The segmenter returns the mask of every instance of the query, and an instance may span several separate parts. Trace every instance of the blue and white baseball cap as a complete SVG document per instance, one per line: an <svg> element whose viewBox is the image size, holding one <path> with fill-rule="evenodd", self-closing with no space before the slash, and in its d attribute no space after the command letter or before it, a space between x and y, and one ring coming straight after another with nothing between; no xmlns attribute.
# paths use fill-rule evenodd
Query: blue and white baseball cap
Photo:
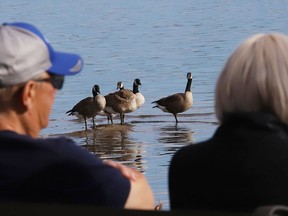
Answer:
<svg viewBox="0 0 288 216"><path fill-rule="evenodd" d="M50 72L50 73L64 76L69 75L74 75L80 72L83 67L83 60L79 55L70 53L55 51L42 34L36 27L28 23L20 22L15 22L13 23L5 23L0 26L0 87L5 87L26 82L37 75L46 71Z"/></svg>

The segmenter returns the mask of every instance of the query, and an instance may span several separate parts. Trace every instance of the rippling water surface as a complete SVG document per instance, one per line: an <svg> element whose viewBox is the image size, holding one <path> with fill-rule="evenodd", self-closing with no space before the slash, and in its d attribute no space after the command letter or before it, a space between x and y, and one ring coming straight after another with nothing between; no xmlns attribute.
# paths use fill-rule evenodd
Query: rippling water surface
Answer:
<svg viewBox="0 0 288 216"><path fill-rule="evenodd" d="M51 115L49 128L43 130L41 135L47 136L63 134L72 137L80 145L102 158L110 158L131 166L136 167L146 175L155 193L156 200L163 201L163 209L169 209L167 182L168 165L174 152L182 146L206 139L212 135L217 125L213 107L214 88L217 77L226 59L238 44L253 33L260 32L280 31L288 34L287 18L288 2L279 0L270 1L242 0L231 1L225 0L205 0L201 1L191 0L132 0L76 0L72 1L64 0L45 1L41 0L3 0L0 5L0 22L21 21L31 22L38 26L53 45L55 49L71 51L81 54L85 62L84 71L76 76L67 78L63 90L58 93ZM142 84L140 90L146 99L145 105L138 110L127 115L126 120L127 124L123 126L119 125L119 119L115 118L113 126L107 124L107 118L100 116L95 118L98 126L95 130L91 130L92 122L88 120L89 131L84 132L84 125L83 121L65 114L67 110L71 109L79 100L91 95L91 89L94 84L100 85L102 95L115 91L117 81L123 81L126 88L132 88L132 83L135 78L141 79ZM194 103L192 108L178 117L180 122L176 128L173 115L152 108L152 101L176 92L183 92L186 84L186 74L190 70L193 74L192 90L194 98ZM187 170L187 174L193 174L193 170Z"/></svg>

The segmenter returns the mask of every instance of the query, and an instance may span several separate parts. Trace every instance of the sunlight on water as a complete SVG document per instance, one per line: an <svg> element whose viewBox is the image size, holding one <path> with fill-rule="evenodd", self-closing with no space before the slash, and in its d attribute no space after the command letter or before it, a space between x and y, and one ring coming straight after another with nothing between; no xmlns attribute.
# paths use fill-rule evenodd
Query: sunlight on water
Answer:
<svg viewBox="0 0 288 216"><path fill-rule="evenodd" d="M34 1L11 0L1 2L0 9L1 22L18 21L32 22L42 30L55 49L64 50L80 53L84 59L85 63L84 71L75 77L67 77L63 90L58 93L51 115L50 126L42 132L42 136L55 135L64 135L72 137L77 143L101 158L108 158L120 161L124 164L135 167L146 175L155 193L156 200L162 201L165 209L169 209L168 189L167 180L169 162L175 151L185 145L206 139L212 135L217 125L217 121L214 114L214 90L217 77L227 57L240 42L255 32L276 31L287 33L287 16L288 2L282 1L263 1L242 1L208 0L200 1L192 0L174 1L154 0L140 1L96 0L78 0ZM98 84L103 95L116 90L117 81L123 81L126 87L132 89L132 83L135 78L141 79L142 85L140 89L146 100L145 105L138 110L126 116L127 125L119 126L119 118L115 118L115 126L108 126L106 117L100 116L95 118L98 125L95 131L84 132L84 122L74 117L68 116L64 113L73 107L80 100L91 95L91 89L94 84ZM183 92L186 85L186 74L189 70L193 75L192 90L194 98L193 107L178 117L180 122L176 128L173 115L153 108L151 102L164 96L178 92ZM91 129L92 123L89 119L88 124Z"/></svg>

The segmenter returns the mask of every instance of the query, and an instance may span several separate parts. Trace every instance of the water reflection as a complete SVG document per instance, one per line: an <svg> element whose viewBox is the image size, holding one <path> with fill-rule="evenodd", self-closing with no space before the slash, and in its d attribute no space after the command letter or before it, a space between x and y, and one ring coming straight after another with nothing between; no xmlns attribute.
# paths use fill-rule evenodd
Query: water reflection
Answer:
<svg viewBox="0 0 288 216"><path fill-rule="evenodd" d="M160 128L159 136L158 141L161 143L189 143L193 141L193 137L192 134L193 134L192 130L184 126L174 125L176 126L165 126Z"/></svg>
<svg viewBox="0 0 288 216"><path fill-rule="evenodd" d="M183 146L193 142L194 141L193 136L193 131L190 129L184 126L179 126L179 124L176 126L165 126L160 128L159 137L157 140L161 143L164 144L163 147L163 154L167 155L171 155L175 153L179 148Z"/></svg>
<svg viewBox="0 0 288 216"><path fill-rule="evenodd" d="M94 150L89 147L93 147L97 146L101 152L105 150L106 146L107 147L107 151L113 151L116 149L121 149L124 147L125 143L129 143L129 139L128 134L131 131L132 127L131 125L126 125L122 127L117 125L111 125L107 126L104 126L100 128L96 128L96 130L92 130L91 133L87 133L84 142L83 146L87 148L89 150L94 153L96 153L95 148ZM110 145L105 145L108 144Z"/></svg>
<svg viewBox="0 0 288 216"><path fill-rule="evenodd" d="M132 139L130 135L133 130L133 125L126 124L124 125L111 125L99 127L86 133L84 133L82 145L85 148L90 152L98 156L103 159L112 159L118 161L131 167L135 167L142 172L145 172L146 168L146 161L144 160L146 151L145 149L145 145Z"/></svg>

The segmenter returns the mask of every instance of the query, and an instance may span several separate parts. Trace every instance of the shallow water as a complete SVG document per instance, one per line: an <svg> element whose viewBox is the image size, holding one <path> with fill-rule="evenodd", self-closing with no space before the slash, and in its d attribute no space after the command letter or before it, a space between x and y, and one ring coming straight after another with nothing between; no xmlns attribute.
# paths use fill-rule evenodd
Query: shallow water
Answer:
<svg viewBox="0 0 288 216"><path fill-rule="evenodd" d="M271 1L257 1L239 0L235 1L219 0L183 0L179 1L169 0L150 0L144 1L136 0L132 1L126 0L76 0L72 1L64 0L47 1L39 0L11 0L0 2L0 18L2 22L19 21L31 22L38 26L53 45L55 49L71 51L80 53L84 59L85 65L83 72L76 76L67 78L63 90L59 91L51 115L50 126L42 131L41 136L67 135L71 137L80 145L87 149L92 153L103 158L114 159L130 166L136 167L146 175L155 193L156 200L163 201L163 209L169 209L167 182L168 165L174 152L182 146L206 139L212 135L217 125L217 121L214 114L214 90L216 79L226 59L238 44L253 33L260 32L280 31L288 34L287 18L288 2L279 0ZM94 84L100 85L102 95L116 90L116 82L122 80L127 88L132 88L132 83L135 78L141 79L142 85L140 90L147 100L139 110L126 115L126 126L119 125L119 119L115 118L113 126L107 124L107 120L104 116L95 117L98 126L95 130L91 130L92 122L88 120L89 130L84 132L84 122L74 117L68 116L64 113L70 109L81 99L91 95L91 89ZM193 107L178 117L180 122L176 128L173 115L152 108L152 101L176 92L183 92L186 84L186 74L190 70L193 74L192 90L194 98Z"/></svg>

